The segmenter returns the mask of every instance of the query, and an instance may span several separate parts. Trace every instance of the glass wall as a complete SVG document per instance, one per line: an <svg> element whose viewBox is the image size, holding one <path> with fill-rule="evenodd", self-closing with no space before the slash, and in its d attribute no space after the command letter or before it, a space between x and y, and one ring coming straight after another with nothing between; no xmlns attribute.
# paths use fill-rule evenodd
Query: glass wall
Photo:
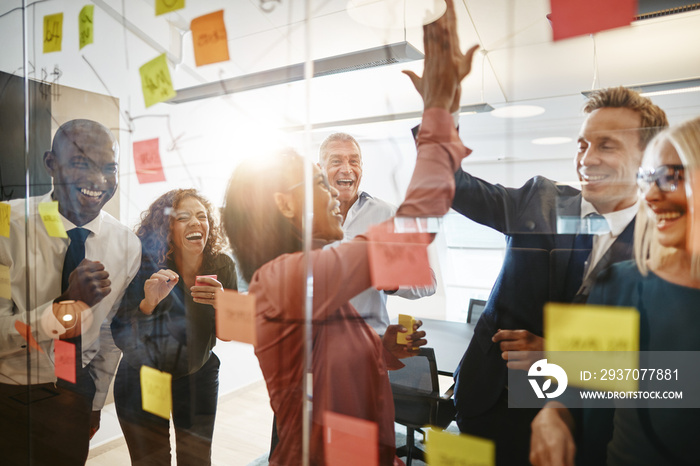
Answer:
<svg viewBox="0 0 700 466"><path fill-rule="evenodd" d="M662 82L677 91L649 95L675 125L700 115L700 92L674 93L696 85L700 72L698 50L700 11L689 10L642 16L660 9L642 1L630 25L553 41L561 26L546 16L556 9L555 1L467 0L454 5L461 50L479 44L453 116L454 134L472 151L458 170L455 210L439 213L438 198L453 177L432 178L429 159L446 153L434 118L417 135L424 103L403 70L424 73L423 10L439 15L446 3L425 1L153 0L6 0L0 7L0 32L5 46L0 56L0 396L0 443L12 464L126 464L150 458L207 461L217 464L264 464L272 447L274 464L338 464L338 458L352 457L354 464L385 464L415 434L413 428L430 424L457 433L450 387L465 350L484 351L484 365L467 365L474 377L487 377L497 398L507 392L501 346L489 339L502 329L522 329L543 337L542 303L557 299L561 276L554 250L573 251L577 247L557 243L541 255L543 235L573 238L570 216L580 223L580 195L573 215L558 201L576 197L586 176L614 176L614 162L581 172L588 92L618 85L645 91ZM421 321L429 350L406 351L392 344L397 327ZM463 406L496 403L477 389L464 390ZM400 207L419 222L390 220L407 197L421 210ZM420 195L408 189L413 176L433 182ZM426 413L410 391L434 395ZM538 308L534 316L509 312L517 303ZM499 437L493 437L486 456L500 458ZM429 386L412 385L421 370L426 372ZM534 201L546 188L557 196ZM514 107L531 113L507 115Z"/></svg>

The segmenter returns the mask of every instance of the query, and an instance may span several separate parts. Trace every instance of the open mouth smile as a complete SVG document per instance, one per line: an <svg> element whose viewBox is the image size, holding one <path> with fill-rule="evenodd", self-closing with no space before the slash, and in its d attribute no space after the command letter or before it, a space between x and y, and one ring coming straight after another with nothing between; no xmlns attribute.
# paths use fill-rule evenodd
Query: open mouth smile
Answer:
<svg viewBox="0 0 700 466"><path fill-rule="evenodd" d="M200 241L204 238L203 237L202 233L197 232L193 232L186 235L185 238L189 241L195 242L196 241Z"/></svg>
<svg viewBox="0 0 700 466"><path fill-rule="evenodd" d="M354 184L355 180L349 179L340 179L336 181L336 184L341 187L350 187Z"/></svg>
<svg viewBox="0 0 700 466"><path fill-rule="evenodd" d="M99 201L103 196L105 192L100 190L92 190L85 188L80 188L79 190L82 195L83 196L91 200L92 201Z"/></svg>

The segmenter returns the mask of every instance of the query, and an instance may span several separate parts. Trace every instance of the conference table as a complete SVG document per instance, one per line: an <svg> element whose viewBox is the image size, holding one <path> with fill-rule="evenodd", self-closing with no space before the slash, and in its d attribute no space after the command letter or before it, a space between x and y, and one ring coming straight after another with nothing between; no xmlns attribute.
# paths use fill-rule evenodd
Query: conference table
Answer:
<svg viewBox="0 0 700 466"><path fill-rule="evenodd" d="M466 350L473 335L473 326L464 322L458 322L416 317L424 323L420 330L426 331L426 338L428 342L426 346L434 348L438 371L439 375L452 376L460 362L463 355ZM392 323L397 323L397 320L392 320Z"/></svg>

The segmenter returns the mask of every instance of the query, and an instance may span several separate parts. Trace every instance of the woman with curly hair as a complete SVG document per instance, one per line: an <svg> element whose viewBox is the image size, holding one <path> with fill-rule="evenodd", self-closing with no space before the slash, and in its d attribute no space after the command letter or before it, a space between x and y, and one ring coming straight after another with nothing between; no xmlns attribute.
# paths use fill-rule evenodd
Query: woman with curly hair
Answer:
<svg viewBox="0 0 700 466"><path fill-rule="evenodd" d="M148 366L172 375L173 422L175 427L178 464L209 464L218 392L219 358L211 351L216 342L215 327L215 292L221 288L236 289L236 275L233 260L223 252L224 241L211 203L194 189L175 189L161 196L143 213L136 233L142 243L142 263L139 272L130 285L112 324L112 332L115 342L123 351L123 357L117 372L114 389L117 412L133 464L170 465L169 421L142 410L140 371L142 366Z"/></svg>

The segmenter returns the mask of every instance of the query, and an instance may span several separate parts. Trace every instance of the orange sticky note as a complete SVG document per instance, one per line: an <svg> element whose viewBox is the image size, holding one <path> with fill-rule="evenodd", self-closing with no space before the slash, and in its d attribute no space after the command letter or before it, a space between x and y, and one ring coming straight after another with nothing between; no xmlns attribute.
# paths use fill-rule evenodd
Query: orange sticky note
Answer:
<svg viewBox="0 0 700 466"><path fill-rule="evenodd" d="M495 465L495 443L491 440L464 434L456 435L448 432L432 429L427 429L426 448L426 455L427 463L433 466L491 466Z"/></svg>
<svg viewBox="0 0 700 466"><path fill-rule="evenodd" d="M226 29L224 24L223 9L216 12L201 16L192 20L191 27L194 49L195 61L197 66L220 62L229 60L229 55Z"/></svg>
<svg viewBox="0 0 700 466"><path fill-rule="evenodd" d="M378 445L378 427L376 423L328 411L324 411L323 416L324 448L326 464L337 466L352 466L356 465L371 466L378 465L379 452Z"/></svg>
<svg viewBox="0 0 700 466"><path fill-rule="evenodd" d="M65 228L59 214L59 208L58 201L51 201L47 202L43 202L38 204L38 211L47 231L50 236L60 238L68 238Z"/></svg>
<svg viewBox="0 0 700 466"><path fill-rule="evenodd" d="M42 353L44 353L43 349L39 346L32 333L30 326L23 322L16 320L15 323L15 328L18 332L27 342L31 348L35 349Z"/></svg>
<svg viewBox="0 0 700 466"><path fill-rule="evenodd" d="M10 228L11 208L10 203L0 202L0 235L7 237L11 236L10 235Z"/></svg>
<svg viewBox="0 0 700 466"><path fill-rule="evenodd" d="M57 51L61 51L62 43L63 12L58 14L48 15L44 16L43 27L43 53L48 53Z"/></svg>
<svg viewBox="0 0 700 466"><path fill-rule="evenodd" d="M141 366L140 375L142 403L142 409L146 411L164 418L169 419L172 408L172 375L147 366Z"/></svg>
<svg viewBox="0 0 700 466"><path fill-rule="evenodd" d="M144 96L145 106L148 107L160 102L166 101L176 95L170 74L165 53L164 53L141 66L139 70L142 86L142 91Z"/></svg>
<svg viewBox="0 0 700 466"><path fill-rule="evenodd" d="M233 290L224 290L216 293L216 332L218 338L225 341L229 341L233 340L254 345L257 343L257 335L255 321L255 295L243 294Z"/></svg>
<svg viewBox="0 0 700 466"><path fill-rule="evenodd" d="M55 340L54 345L55 375L59 378L75 384L76 382L76 363L75 344L61 340Z"/></svg>
<svg viewBox="0 0 700 466"><path fill-rule="evenodd" d="M368 254L372 286L379 289L397 289L403 286L430 286L432 282L427 250L430 239L430 233L394 233L392 222L385 222L371 228L369 232Z"/></svg>
<svg viewBox="0 0 700 466"><path fill-rule="evenodd" d="M550 17L553 31L553 40L558 40L597 32L631 24L637 12L637 0L551 0L551 13Z"/></svg>
<svg viewBox="0 0 700 466"><path fill-rule="evenodd" d="M174 11L181 9L185 7L185 0L156 0L155 2L156 16Z"/></svg>
<svg viewBox="0 0 700 466"><path fill-rule="evenodd" d="M133 154L137 177L140 184L155 182L166 181L159 152L159 138L147 140L134 142L133 147Z"/></svg>

